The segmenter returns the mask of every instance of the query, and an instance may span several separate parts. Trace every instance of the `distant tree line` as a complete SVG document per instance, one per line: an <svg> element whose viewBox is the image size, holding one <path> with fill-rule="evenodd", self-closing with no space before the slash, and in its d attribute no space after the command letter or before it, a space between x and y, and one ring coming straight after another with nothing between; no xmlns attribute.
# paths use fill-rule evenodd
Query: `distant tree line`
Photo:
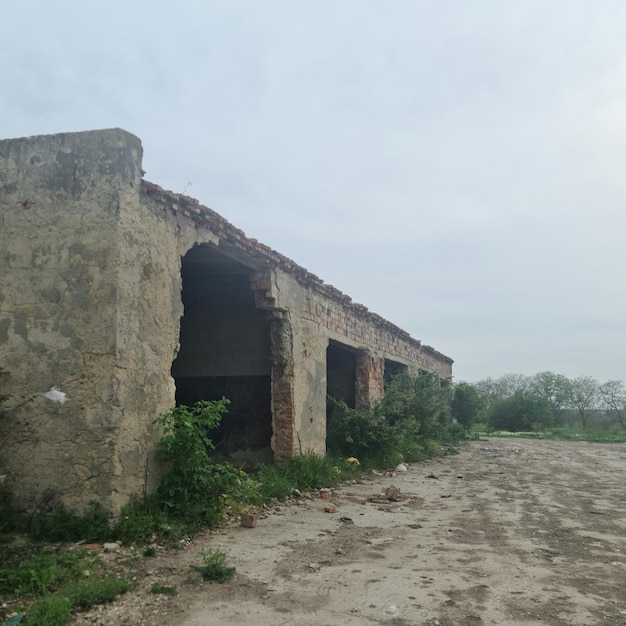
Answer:
<svg viewBox="0 0 626 626"><path fill-rule="evenodd" d="M452 403L452 416L466 428L477 422L485 423L494 430L529 431L562 426L586 428L613 425L626 429L626 389L622 381L612 380L602 383L589 376L570 378L545 370L532 376L517 374L506 374L497 379L487 378L474 383L459 382L455 385Z"/></svg>

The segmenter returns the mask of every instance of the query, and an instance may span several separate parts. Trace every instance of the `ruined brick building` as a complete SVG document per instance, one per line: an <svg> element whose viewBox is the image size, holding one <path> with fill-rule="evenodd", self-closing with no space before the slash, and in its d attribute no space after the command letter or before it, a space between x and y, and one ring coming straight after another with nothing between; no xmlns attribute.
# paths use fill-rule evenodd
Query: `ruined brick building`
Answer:
<svg viewBox="0 0 626 626"><path fill-rule="evenodd" d="M325 451L327 391L358 408L382 394L385 375L403 369L432 371L445 378L451 375L452 360L416 339L263 244L249 238L214 211L185 196L174 194L142 179L142 148L139 138L119 129L0 140L0 365L6 373L0 392L10 394L0 426L0 472L25 506L47 493L57 493L66 507L80 508L93 499L116 511L134 494L153 489L158 473L152 454L157 436L151 420L175 404L227 396L233 402L216 436L219 454L240 462L261 459L284 459L304 451ZM42 396L53 385L67 395L64 404Z"/></svg>

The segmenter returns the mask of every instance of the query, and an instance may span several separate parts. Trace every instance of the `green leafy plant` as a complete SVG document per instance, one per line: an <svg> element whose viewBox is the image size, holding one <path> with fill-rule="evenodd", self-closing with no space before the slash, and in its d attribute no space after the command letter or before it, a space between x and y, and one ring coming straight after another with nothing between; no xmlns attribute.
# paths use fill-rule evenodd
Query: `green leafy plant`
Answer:
<svg viewBox="0 0 626 626"><path fill-rule="evenodd" d="M165 595L174 596L178 594L177 590L174 587L162 585L157 583L153 583L151 587L150 592L154 594L161 594Z"/></svg>
<svg viewBox="0 0 626 626"><path fill-rule="evenodd" d="M8 602L17 609L20 615L25 615L24 624L35 625L62 626L70 623L72 610L84 609L96 604L107 602L128 589L131 584L128 580L106 575L97 575L101 568L99 558L81 550L71 549L65 546L18 541L0 546L0 603ZM3 613L0 609L0 621ZM89 577L84 576L89 571Z"/></svg>
<svg viewBox="0 0 626 626"><path fill-rule="evenodd" d="M257 467L256 472L256 477L259 482L259 491L264 499L274 498L281 499L291 495L295 489L303 491L336 485L343 481L360 475L362 471L359 466L351 463L344 459L337 459L331 456L323 456L313 453L296 456L277 465L264 464Z"/></svg>
<svg viewBox="0 0 626 626"><path fill-rule="evenodd" d="M112 537L112 531L109 524L109 516L99 503L94 501L89 504L85 512L81 516L69 512L62 507L55 509L46 515L35 515L29 520L28 533L34 540L43 540L56 542L61 541L75 541L79 540L94 541L106 541Z"/></svg>
<svg viewBox="0 0 626 626"><path fill-rule="evenodd" d="M60 549L45 551L43 547L36 545L32 546L28 544L24 546L6 547L2 552L2 565L0 565L0 598L17 597L27 594L42 594L56 590L65 582L79 576L83 569L85 553L81 551L69 551Z"/></svg>
<svg viewBox="0 0 626 626"><path fill-rule="evenodd" d="M224 398L218 401L201 401L192 406L177 406L158 418L154 421L162 428L163 434L157 449L157 457L169 467L163 478L157 492L161 504L171 516L183 518L194 524L213 524L219 521L222 515L219 482L215 468L208 455L208 451L214 448L213 443L206 433L218 425L222 416L227 410L228 400Z"/></svg>
<svg viewBox="0 0 626 626"><path fill-rule="evenodd" d="M232 578L236 570L236 567L231 567L226 565L227 554L219 549L202 551L203 561L203 565L199 566L193 565L190 566L193 570L199 572L204 580L212 580L221 583Z"/></svg>
<svg viewBox="0 0 626 626"><path fill-rule="evenodd" d="M123 578L119 578L109 575L99 578L88 578L80 580L69 585L62 589L62 593L71 599L73 606L78 608L85 609L97 604L103 604L111 601L131 587L131 582Z"/></svg>
<svg viewBox="0 0 626 626"><path fill-rule="evenodd" d="M551 425L553 420L553 414L549 403L543 398L532 391L518 390L510 397L494 402L489 411L487 416L489 427L495 430L524 431L537 431Z"/></svg>
<svg viewBox="0 0 626 626"><path fill-rule="evenodd" d="M26 618L23 623L29 626L65 626L70 624L71 618L72 604L70 599L66 597L54 596L46 596L36 601L28 610L26 614Z"/></svg>
<svg viewBox="0 0 626 626"><path fill-rule="evenodd" d="M159 506L164 509L168 517L183 520L193 528L206 524L212 525L220 521L227 508L237 508L238 503L258 500L258 494L253 483L243 471L228 465L213 464L208 452L215 447L206 432L216 427L227 410L228 400L223 398L216 401L200 401L191 407L179 406L159 417L156 422L164 432L158 446L157 457L169 467L156 493Z"/></svg>
<svg viewBox="0 0 626 626"><path fill-rule="evenodd" d="M342 402L329 398L329 416L327 426L327 447L330 453L342 457L352 455L357 456L363 465L369 467L380 467L394 465L401 461L413 461L428 458L439 451L442 443L456 443L465 436L465 429L459 424L453 424L450 413L451 387L448 381L426 372L414 377L402 371L388 383L384 396L364 412L352 409Z"/></svg>

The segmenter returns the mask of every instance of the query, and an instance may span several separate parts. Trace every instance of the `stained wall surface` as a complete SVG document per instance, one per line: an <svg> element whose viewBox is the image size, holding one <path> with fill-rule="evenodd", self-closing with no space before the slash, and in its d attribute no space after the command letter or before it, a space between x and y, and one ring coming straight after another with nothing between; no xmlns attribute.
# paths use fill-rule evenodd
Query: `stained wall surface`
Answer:
<svg viewBox="0 0 626 626"><path fill-rule="evenodd" d="M244 234L211 209L141 179L141 140L121 129L0 140L0 365L6 373L0 392L10 394L5 417L0 420L0 470L24 507L41 510L60 502L77 511L94 499L116 513L131 495L153 490L160 473L153 455L158 434L152 420L182 397L236 395L219 433L223 454L236 460L280 459L311 450L324 453L326 430L327 352L331 344L355 356L354 404L362 406L382 393L385 359L414 373L421 369L450 377L452 360L426 346L281 255ZM41 395L54 386L67 395L63 404Z"/></svg>

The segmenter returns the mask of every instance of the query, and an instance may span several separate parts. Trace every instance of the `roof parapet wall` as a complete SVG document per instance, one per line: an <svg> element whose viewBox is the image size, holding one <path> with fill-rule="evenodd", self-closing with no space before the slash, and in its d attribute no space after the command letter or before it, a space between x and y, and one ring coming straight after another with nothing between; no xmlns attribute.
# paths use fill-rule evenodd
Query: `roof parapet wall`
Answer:
<svg viewBox="0 0 626 626"><path fill-rule="evenodd" d="M434 356L451 364L453 360L428 346L422 346L421 341L414 338L408 333L379 315L370 311L366 306L353 302L351 298L333 286L327 284L317 276L283 255L255 239L247 237L243 231L237 228L215 211L201 204L194 198L166 190L153 183L142 180L142 192L171 212L185 217L191 220L199 227L207 227L229 244L270 267L276 267L293 276L303 285L313 289L319 293L349 309L356 318L362 319L401 338L405 341L427 351Z"/></svg>

